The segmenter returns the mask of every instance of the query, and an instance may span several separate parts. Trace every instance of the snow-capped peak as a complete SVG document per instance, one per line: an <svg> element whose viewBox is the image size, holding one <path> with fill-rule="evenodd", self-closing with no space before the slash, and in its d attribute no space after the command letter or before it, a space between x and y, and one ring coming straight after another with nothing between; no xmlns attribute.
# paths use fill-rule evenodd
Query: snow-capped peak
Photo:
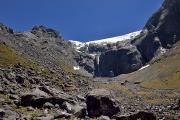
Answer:
<svg viewBox="0 0 180 120"><path fill-rule="evenodd" d="M98 40L87 42L85 43L87 44L96 43L94 44L108 43L116 43L117 42L126 40L131 39L135 37L140 34L141 31L138 31L134 32L120 36L109 38Z"/></svg>
<svg viewBox="0 0 180 120"><path fill-rule="evenodd" d="M91 41L87 42L83 42L71 40L68 40L73 44L74 44L76 49L80 49L82 47L86 45L93 44L103 44L114 43L127 40L132 39L139 35L141 33L141 29L140 31L138 31L127 34L120 36L109 38L98 40Z"/></svg>

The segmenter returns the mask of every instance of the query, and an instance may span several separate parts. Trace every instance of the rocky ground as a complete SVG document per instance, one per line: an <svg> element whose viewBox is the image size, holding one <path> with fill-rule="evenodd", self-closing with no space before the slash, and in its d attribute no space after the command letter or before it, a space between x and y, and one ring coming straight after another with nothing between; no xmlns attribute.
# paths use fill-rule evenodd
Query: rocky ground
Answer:
<svg viewBox="0 0 180 120"><path fill-rule="evenodd" d="M153 15L147 23L140 35L133 39L126 42L118 43L111 45L103 46L99 45L93 46L89 45L89 51L84 52L75 50L70 42L65 40L57 31L43 26L37 26L26 32L16 32L0 23L0 120L38 120L71 119L87 119L108 120L112 119L117 120L154 120L158 119L163 120L180 120L180 62L179 21L180 5L178 0L171 1L166 0L158 12ZM89 53L95 51L100 55L98 58ZM72 69L77 66L81 66L79 70ZM93 72L96 77L92 77Z"/></svg>
<svg viewBox="0 0 180 120"><path fill-rule="evenodd" d="M179 119L180 109L180 103L179 99L180 94L178 90L171 90L149 89L140 87L140 82L134 82L127 80L124 81L119 78L97 78L93 80L82 80L74 82L74 81L65 82L52 77L46 75L42 75L41 72L37 72L32 69L26 69L18 64L14 66L6 68L0 68L0 76L1 80L0 89L0 116L3 120L26 119L44 120L59 119L93 119L95 118L101 120L115 119L120 120L133 120L140 119L144 120L169 119Z"/></svg>

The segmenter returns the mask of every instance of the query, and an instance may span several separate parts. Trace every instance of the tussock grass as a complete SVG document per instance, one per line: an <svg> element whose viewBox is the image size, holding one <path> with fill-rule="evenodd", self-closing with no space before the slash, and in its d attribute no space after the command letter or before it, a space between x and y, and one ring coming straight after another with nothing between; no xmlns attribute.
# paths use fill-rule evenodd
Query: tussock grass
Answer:
<svg viewBox="0 0 180 120"><path fill-rule="evenodd" d="M14 50L11 49L7 46L3 44L0 44L0 66L6 66L4 67L12 66L18 64L20 64L27 68L31 68L29 67L37 69L38 64L29 60L24 56L19 54Z"/></svg>
<svg viewBox="0 0 180 120"><path fill-rule="evenodd" d="M25 107L21 107L16 109L15 110L15 111L23 114L29 116L34 117L32 118L38 117L43 115L43 109L35 109L31 111L27 109L29 108Z"/></svg>

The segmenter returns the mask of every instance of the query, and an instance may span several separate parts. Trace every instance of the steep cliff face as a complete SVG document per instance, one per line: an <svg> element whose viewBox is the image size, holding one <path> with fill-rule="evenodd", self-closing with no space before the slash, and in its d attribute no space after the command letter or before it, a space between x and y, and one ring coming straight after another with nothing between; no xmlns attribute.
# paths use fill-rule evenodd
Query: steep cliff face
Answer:
<svg viewBox="0 0 180 120"><path fill-rule="evenodd" d="M80 56L75 59L81 68L82 69L84 68L87 72L94 75L95 76L100 76L101 73L99 63L100 63L105 60L101 60L103 59L107 59L105 58L109 56L104 56L104 53L108 52L108 51L120 49L124 47L129 48L127 49L131 49L126 46L129 46L130 41L140 34L141 32L142 31L137 31L125 35L109 38L98 40L86 42L82 42L70 40L70 41L79 55ZM101 56L101 53L103 57L100 58L102 58L100 61L99 57ZM105 69L103 68L103 66L101 70ZM111 68L109 69L112 69L112 65ZM116 57L112 58L115 59L115 58ZM104 76L109 76L107 75L106 75ZM105 66L107 69L106 65Z"/></svg>
<svg viewBox="0 0 180 120"><path fill-rule="evenodd" d="M102 54L101 55L99 59L99 64L97 68L95 69L99 68L98 73L96 73L96 75L103 76L109 77L107 76L113 77L118 75L123 74L129 73L137 70L143 66L141 58L142 59L141 55L137 49L133 46L127 46L129 47L124 47L120 49L115 50L111 50L106 52Z"/></svg>
<svg viewBox="0 0 180 120"><path fill-rule="evenodd" d="M167 49L171 48L173 44L180 40L180 1L178 0L165 0L162 6L149 20L145 26L142 32L140 37L136 38L132 43L137 46L138 49L141 53L145 61L146 62L150 61L157 53L158 49L162 48L166 48Z"/></svg>

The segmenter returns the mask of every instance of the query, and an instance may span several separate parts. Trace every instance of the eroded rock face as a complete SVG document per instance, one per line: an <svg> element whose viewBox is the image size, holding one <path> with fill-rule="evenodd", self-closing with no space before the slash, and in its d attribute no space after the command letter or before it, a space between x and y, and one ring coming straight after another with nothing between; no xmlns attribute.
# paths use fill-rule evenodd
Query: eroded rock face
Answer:
<svg viewBox="0 0 180 120"><path fill-rule="evenodd" d="M13 29L10 28L6 26L1 23L0 24L0 31L5 32L3 33L8 33L13 34L14 33Z"/></svg>
<svg viewBox="0 0 180 120"><path fill-rule="evenodd" d="M96 73L96 75L101 76L109 77L113 77L118 75L132 72L137 70L142 67L143 64L142 59L140 52L135 48L137 47L130 46L128 47L124 47L117 50L111 50L104 53L100 56L99 61L99 65L97 66L96 64L96 69L98 68L99 73Z"/></svg>
<svg viewBox="0 0 180 120"><path fill-rule="evenodd" d="M141 53L146 62L150 61L157 53L156 53L159 48L161 47L165 48L169 48L178 41L180 40L180 1L178 0L165 0L165 1L162 6L149 20L145 26L142 32L140 37L136 38L132 43L137 46L138 49Z"/></svg>
<svg viewBox="0 0 180 120"><path fill-rule="evenodd" d="M109 91L102 89L96 89L92 91L87 95L86 101L87 107L88 116L91 117L98 117L102 115L108 116L110 117L119 112L120 112L120 110L118 106L116 104L115 100L110 98L112 97L110 91Z"/></svg>
<svg viewBox="0 0 180 120"><path fill-rule="evenodd" d="M92 60L94 60L93 56L91 56L88 54L84 53L80 53L78 57L77 55L75 59L79 65L80 66L83 68L89 73L93 74L94 70L94 61Z"/></svg>
<svg viewBox="0 0 180 120"><path fill-rule="evenodd" d="M60 33L55 30L48 28L44 26L37 26L33 27L33 29L31 30L31 34L32 33L38 37L52 37L56 38L60 37L59 34Z"/></svg>

